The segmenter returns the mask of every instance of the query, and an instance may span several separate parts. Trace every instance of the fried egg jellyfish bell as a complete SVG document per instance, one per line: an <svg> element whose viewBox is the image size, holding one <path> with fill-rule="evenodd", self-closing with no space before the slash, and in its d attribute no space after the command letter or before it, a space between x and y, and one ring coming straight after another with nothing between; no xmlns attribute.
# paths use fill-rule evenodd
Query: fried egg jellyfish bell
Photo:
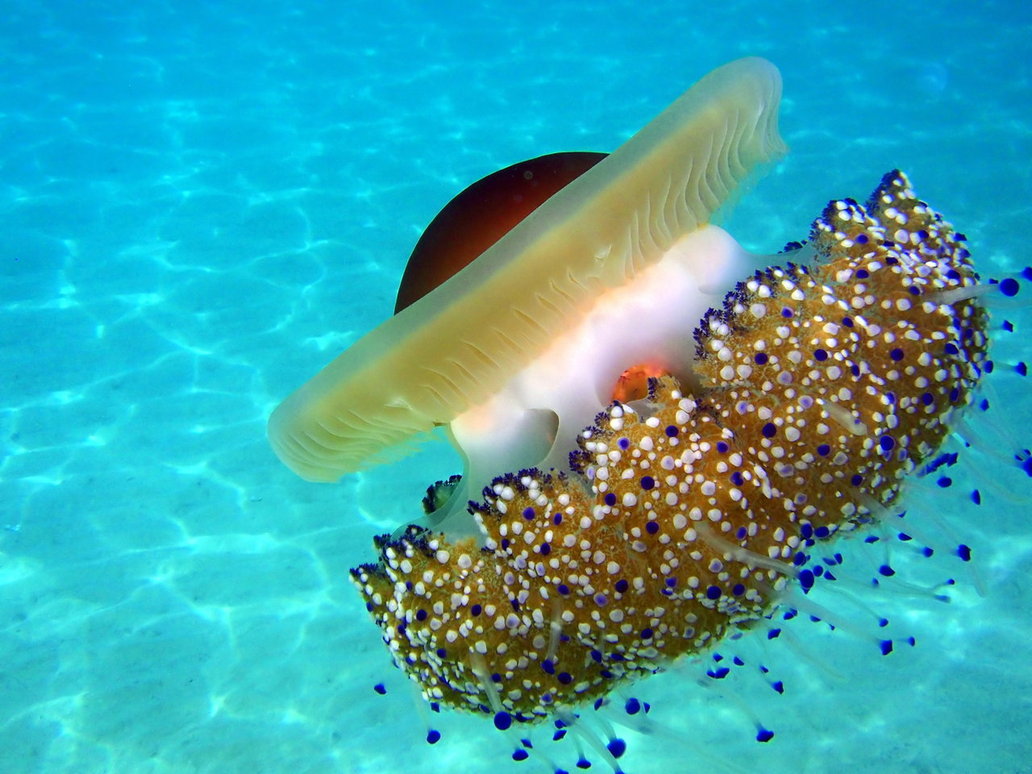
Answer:
<svg viewBox="0 0 1032 774"><path fill-rule="evenodd" d="M749 254L710 220L755 169L778 158L786 150L776 128L782 81L776 68L764 59L747 58L724 65L703 78L620 148L559 190L468 265L358 341L281 404L269 419L269 438L283 463L305 479L324 482L404 455L416 437L445 425L465 462L464 480L479 488L501 471L530 467L566 469L572 439L614 395L614 387L629 368L645 373L671 373L691 385L695 343L692 334L702 316L742 277L770 263L769 258ZM461 511L466 497L451 497L448 511Z"/></svg>

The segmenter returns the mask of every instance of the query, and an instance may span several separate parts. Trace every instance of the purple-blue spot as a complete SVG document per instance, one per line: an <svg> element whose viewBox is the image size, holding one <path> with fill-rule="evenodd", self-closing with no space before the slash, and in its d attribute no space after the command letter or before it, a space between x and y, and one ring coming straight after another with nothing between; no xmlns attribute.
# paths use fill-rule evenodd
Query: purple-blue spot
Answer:
<svg viewBox="0 0 1032 774"><path fill-rule="evenodd" d="M799 575L799 581L804 591L808 591L814 585L814 575L812 571L804 568Z"/></svg>
<svg viewBox="0 0 1032 774"><path fill-rule="evenodd" d="M614 738L609 741L606 746L611 755L615 758L620 758L626 751L626 742L619 738Z"/></svg>

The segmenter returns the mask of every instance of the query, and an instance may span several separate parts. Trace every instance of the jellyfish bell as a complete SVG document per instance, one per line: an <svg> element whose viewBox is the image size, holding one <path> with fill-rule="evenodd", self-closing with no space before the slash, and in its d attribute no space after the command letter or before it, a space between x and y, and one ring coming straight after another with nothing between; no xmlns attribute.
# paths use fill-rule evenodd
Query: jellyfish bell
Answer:
<svg viewBox="0 0 1032 774"><path fill-rule="evenodd" d="M770 262L747 253L727 233L710 223L716 212L756 169L785 152L776 126L782 81L775 67L763 59L749 58L730 63L706 76L615 152L601 160L591 155L576 159L543 201L507 224L496 242L478 232L477 239L491 244L481 253L452 261L462 268L425 294L401 287L397 313L342 354L275 409L269 424L270 441L279 458L304 479L324 482L404 455L420 436L443 424L464 458L465 480L479 486L501 471L531 467L565 469L574 437L612 397L623 373L640 366L692 380L693 331L706 310L717 305L737 279ZM431 273L420 260L411 274ZM465 497L450 497L450 508L465 503Z"/></svg>

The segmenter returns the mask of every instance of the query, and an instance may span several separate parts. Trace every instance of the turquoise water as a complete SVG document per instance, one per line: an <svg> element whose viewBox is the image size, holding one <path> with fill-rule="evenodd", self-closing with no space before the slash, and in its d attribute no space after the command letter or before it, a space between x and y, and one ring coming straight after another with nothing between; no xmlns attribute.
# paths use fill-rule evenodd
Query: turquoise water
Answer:
<svg viewBox="0 0 1032 774"><path fill-rule="evenodd" d="M452 469L448 461L425 459L328 486L303 483L276 461L265 440L265 419L281 398L392 311L397 279L420 230L456 191L498 167L558 149L612 150L710 68L748 53L771 58L785 75L782 132L793 151L736 208L728 228L753 250L772 252L804 232L827 199L866 195L894 165L909 171L919 193L968 234L976 259L1001 272L1032 263L1026 239L1032 198L1032 14L1023 3L868 4L651 2L474 4L464 3L72 3L8 0L0 25L0 449L0 772L466 772L538 770L508 761L508 745L478 719L449 714L434 719L445 739L429 748L412 693L390 661L347 578L349 567L372 558L371 536L415 515L423 486ZM720 770L707 755L750 772L1032 772L1032 671L1025 656L1032 633L1032 540L1024 504L990 492L982 509L959 508L959 497L928 491L918 501L973 547L985 597L957 561L897 562L902 573L957 574L960 583L950 606L902 592L870 602L917 636L918 645L883 658L863 639L803 623L793 629L800 644L761 651L788 686L782 697L758 681L741 681L732 697L698 685L692 666L650 680L639 692L654 702L654 734L629 733L628 773ZM996 419L1027 439L1032 400L1012 382L999 380ZM957 483L976 485L1027 494L1027 478L989 462ZM761 746L739 704L751 707L778 736ZM1020 339L1001 344L1001 358L1030 357ZM1019 307L1003 313L1030 331L1032 311ZM554 752L569 769L576 758L568 744ZM934 535L939 520L916 522Z"/></svg>

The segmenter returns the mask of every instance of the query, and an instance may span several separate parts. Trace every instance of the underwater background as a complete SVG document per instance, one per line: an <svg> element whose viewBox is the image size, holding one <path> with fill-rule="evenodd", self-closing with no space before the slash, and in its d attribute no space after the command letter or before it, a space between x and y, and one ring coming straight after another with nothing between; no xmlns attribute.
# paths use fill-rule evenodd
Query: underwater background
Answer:
<svg viewBox="0 0 1032 774"><path fill-rule="evenodd" d="M304 483L276 460L265 439L266 417L284 396L392 312L397 280L421 229L463 186L509 163L558 150L613 150L709 69L744 55L762 55L778 65L786 82L780 127L792 151L740 200L726 225L751 250L772 253L800 237L830 198L865 198L886 170L906 169L919 193L967 235L980 269L1013 272L1032 262L1028 242L1032 196L1032 6L1022 2L883 3L735 2L470 3L466 2L63 2L6 0L0 20L0 749L0 772L234 772L347 773L537 771L537 763L512 763L509 744L482 719L447 713L433 717L444 738L432 748L424 742L427 721L346 576L350 566L372 559L371 537L417 515L424 486L458 468L441 449L329 486ZM950 605L905 587L864 600L918 640L885 658L865 638L801 621L791 629L799 645L747 643L787 685L783 696L758 679L705 688L691 662L633 689L653 704L653 734L628 733L627 772L1032 772L1032 534L1028 476L991 461L955 476L957 491L920 487L908 518L945 547L929 560L893 553L900 577L958 578ZM986 437L1002 432L1031 442L1032 401L1027 383L998 380ZM1015 335L997 348L1001 361L1032 358L1032 339ZM1032 307L994 311L1029 334ZM572 744L555 745L535 736L568 769L577 760ZM778 735L761 746L744 705ZM947 554L959 540L975 548L971 568ZM962 504L972 485L986 492L982 508Z"/></svg>

